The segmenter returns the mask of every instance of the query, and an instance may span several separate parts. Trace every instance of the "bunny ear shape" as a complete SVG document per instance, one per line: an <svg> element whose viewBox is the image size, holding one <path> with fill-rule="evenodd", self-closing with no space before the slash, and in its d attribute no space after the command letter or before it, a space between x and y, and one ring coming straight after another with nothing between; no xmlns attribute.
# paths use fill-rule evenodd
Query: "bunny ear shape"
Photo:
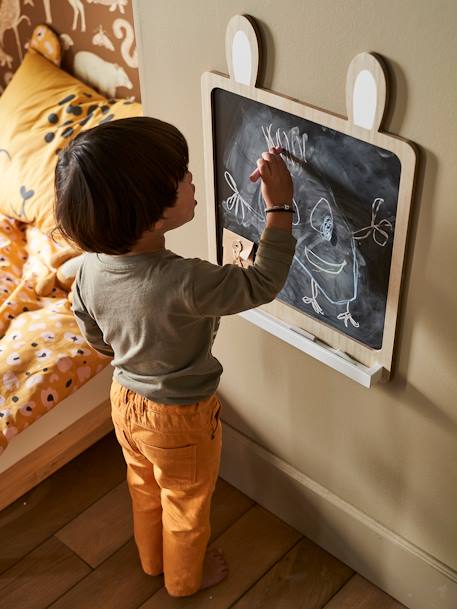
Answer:
<svg viewBox="0 0 457 609"><path fill-rule="evenodd" d="M226 58L229 74L232 79L241 84L254 87L257 81L259 64L259 42L257 34L253 24L248 17L240 15L235 15L229 22L227 26L225 43L226 53Z"/></svg>
<svg viewBox="0 0 457 609"><path fill-rule="evenodd" d="M346 104L349 121L355 125L374 132L380 129L386 106L387 89L385 72L381 63L375 56L369 53L361 53L353 59L348 69L346 83Z"/></svg>

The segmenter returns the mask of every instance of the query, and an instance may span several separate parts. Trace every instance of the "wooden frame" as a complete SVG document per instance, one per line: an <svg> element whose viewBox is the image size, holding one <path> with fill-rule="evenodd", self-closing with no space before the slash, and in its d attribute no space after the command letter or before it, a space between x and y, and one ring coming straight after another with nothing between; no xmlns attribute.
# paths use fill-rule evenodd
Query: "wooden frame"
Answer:
<svg viewBox="0 0 457 609"><path fill-rule="evenodd" d="M275 108L393 152L400 159L401 171L397 207L396 222L388 288L382 348L378 350L369 348L360 342L277 300L260 308L284 323L310 334L312 340L317 341L322 349L343 355L355 370L360 365L365 371L365 386L370 386L372 374L366 370L370 370L379 378L379 368L383 371L382 378L387 381L391 370L399 297L416 163L416 154L412 145L403 139L379 131L386 106L387 88L385 72L379 58L367 53L358 54L350 64L347 75L346 96L348 112L348 119L282 95L256 87L259 51L257 34L251 18L237 15L228 24L226 38L226 51L230 77L216 72L207 72L202 75L203 126L205 153L205 167L207 190L209 251L211 260L217 262L215 176L212 113L212 92L216 89L221 89ZM250 73L231 63L234 58L250 66ZM241 42L241 48L236 51L237 37ZM333 365L324 357L316 356L324 362ZM249 315L242 315L256 323ZM283 332L283 338L288 339Z"/></svg>
<svg viewBox="0 0 457 609"><path fill-rule="evenodd" d="M0 458L0 510L5 508L108 433L113 429L109 396L113 368L109 365L74 393L58 404L49 412L12 439Z"/></svg>

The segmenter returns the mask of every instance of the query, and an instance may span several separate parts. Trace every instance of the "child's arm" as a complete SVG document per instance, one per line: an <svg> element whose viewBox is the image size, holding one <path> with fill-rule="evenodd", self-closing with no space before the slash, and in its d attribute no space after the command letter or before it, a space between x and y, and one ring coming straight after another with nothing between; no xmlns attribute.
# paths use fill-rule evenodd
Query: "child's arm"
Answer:
<svg viewBox="0 0 457 609"><path fill-rule="evenodd" d="M79 273L74 283L72 290L72 309L78 326L84 338L91 347L102 354L109 357L113 357L114 353L110 346L104 342L102 332L96 322L88 313L82 300L79 288L78 281Z"/></svg>
<svg viewBox="0 0 457 609"><path fill-rule="evenodd" d="M269 151L262 154L262 158L258 159L257 164L257 168L250 176L251 181L256 182L259 178L262 180L261 189L263 198L267 209L275 206L292 205L293 193L293 183L289 172L284 162L280 156L283 149L279 147L272 147ZM270 212L266 214L266 228L277 228L291 232L292 228L292 213L284 212Z"/></svg>
<svg viewBox="0 0 457 609"><path fill-rule="evenodd" d="M292 212L271 212L266 214L266 225L261 237L254 265L246 269L230 264L221 267L202 260L193 261L192 273L189 277L192 307L195 313L202 316L215 316L228 315L259 306L273 300L282 288L286 280L295 250L296 241L292 234ZM267 208L274 206L292 205L293 193L293 184L289 171L280 156L281 148L272 148L269 152L265 152L257 162L258 168L251 179L262 178L262 194Z"/></svg>

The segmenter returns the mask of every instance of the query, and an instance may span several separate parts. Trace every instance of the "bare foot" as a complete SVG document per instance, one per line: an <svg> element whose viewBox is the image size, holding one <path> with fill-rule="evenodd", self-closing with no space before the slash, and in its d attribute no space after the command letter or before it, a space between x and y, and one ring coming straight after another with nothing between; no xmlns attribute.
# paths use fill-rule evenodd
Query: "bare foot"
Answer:
<svg viewBox="0 0 457 609"><path fill-rule="evenodd" d="M222 549L218 548L210 548L206 553L204 565L204 573L202 583L200 589L205 589L213 586L224 580L228 576L229 570L227 563L223 554Z"/></svg>

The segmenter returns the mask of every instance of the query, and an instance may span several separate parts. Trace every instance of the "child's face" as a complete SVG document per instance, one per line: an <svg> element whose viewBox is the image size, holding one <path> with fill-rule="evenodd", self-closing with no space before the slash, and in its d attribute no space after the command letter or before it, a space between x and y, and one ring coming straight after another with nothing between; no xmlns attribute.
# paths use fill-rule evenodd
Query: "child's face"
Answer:
<svg viewBox="0 0 457 609"><path fill-rule="evenodd" d="M171 230L183 225L193 219L195 207L197 203L195 199L195 187L192 181L192 173L188 171L181 182L179 182L176 201L174 206L166 209L162 218L165 230Z"/></svg>

